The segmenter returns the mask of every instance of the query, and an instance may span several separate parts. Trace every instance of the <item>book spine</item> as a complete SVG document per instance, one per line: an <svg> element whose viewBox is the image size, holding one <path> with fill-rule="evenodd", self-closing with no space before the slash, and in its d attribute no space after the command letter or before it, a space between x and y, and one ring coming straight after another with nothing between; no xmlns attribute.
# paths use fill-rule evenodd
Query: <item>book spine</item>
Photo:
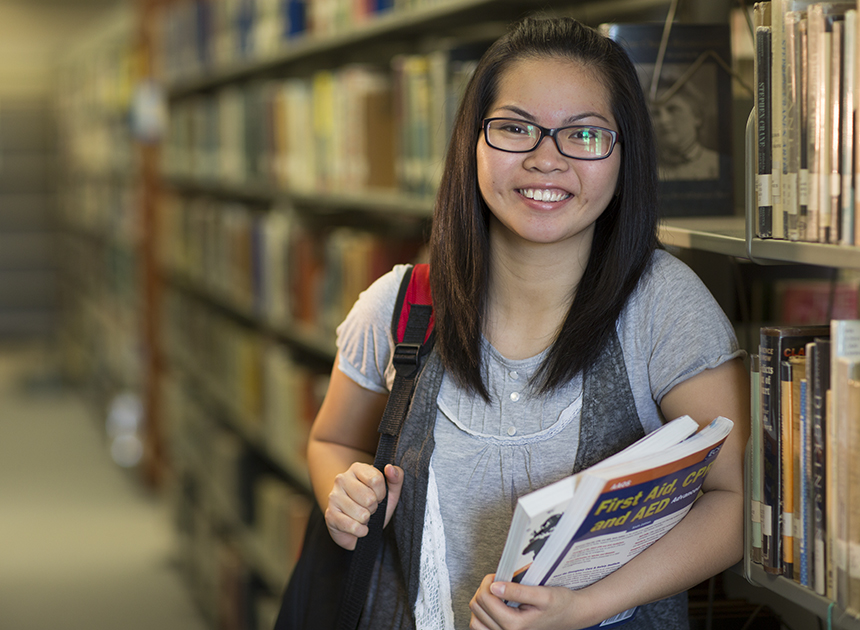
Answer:
<svg viewBox="0 0 860 630"><path fill-rule="evenodd" d="M762 333L759 353L761 380L761 414L763 465L762 513L761 518L762 540L762 560L765 570L770 573L781 573L781 563L782 553L779 529L780 499L780 476L781 462L778 417L774 414L779 388L777 338L773 335Z"/></svg>
<svg viewBox="0 0 860 630"><path fill-rule="evenodd" d="M842 183L840 212L841 218L839 244L844 245L854 245L855 241L854 211L855 201L853 174L855 167L854 161L855 145L854 135L857 85L856 76L857 10L849 10L845 16L843 68L843 113L841 134L842 148L841 179Z"/></svg>
<svg viewBox="0 0 860 630"><path fill-rule="evenodd" d="M784 151L784 159L782 183L782 193L785 235L790 240L795 241L799 240L799 211L798 188L800 132L800 91L798 74L800 49L798 42L799 12L790 11L785 14L784 34L785 38L785 77L784 84L786 108L785 112Z"/></svg>
<svg viewBox="0 0 860 630"><path fill-rule="evenodd" d="M831 49L831 73L829 131L830 174L828 183L829 187L828 207L829 215L829 229L826 235L828 243L838 243L839 237L842 184L841 180L842 122L842 79L844 28L844 21L835 17L832 22Z"/></svg>
<svg viewBox="0 0 860 630"><path fill-rule="evenodd" d="M830 458L832 475L830 479L830 513L831 519L828 529L834 554L832 559L835 600L840 607L844 608L848 606L849 591L848 564L848 514L847 510L849 493L846 474L849 469L848 452L846 448L846 441L851 430L848 420L850 416L846 396L849 373L850 359L860 356L860 320L831 320L831 403L828 415L830 422Z"/></svg>
<svg viewBox="0 0 860 630"><path fill-rule="evenodd" d="M784 121L787 113L784 90L785 78L785 39L784 34L785 0L774 0L771 4L772 53L771 58L771 80L772 126L771 148L772 158L772 199L773 239L785 239L784 212L782 194L782 184L784 168L784 151L786 150ZM778 366L776 374L778 379Z"/></svg>
<svg viewBox="0 0 860 630"><path fill-rule="evenodd" d="M756 56L757 91L756 95L757 131L757 165L756 188L758 209L757 231L760 238L772 238L772 163L771 140L772 135L771 124L771 63L771 31L769 26L761 26L756 29Z"/></svg>
<svg viewBox="0 0 860 630"><path fill-rule="evenodd" d="M751 551L752 561L758 564L762 564L762 536L761 513L762 470L761 431L761 410L760 395L761 397L759 354L751 356L751 420L750 467L751 489L750 505L751 521Z"/></svg>
<svg viewBox="0 0 860 630"><path fill-rule="evenodd" d="M805 351L806 343L800 353L789 358L791 381L791 402L790 413L793 437L792 446L793 495L793 525L794 549L793 558L794 580L800 584L805 580L801 571L801 553L803 546L803 540L806 532L803 507L803 478L805 473L802 460L802 450L805 445L803 440L802 415L803 404L802 391L806 360Z"/></svg>
<svg viewBox="0 0 860 630"><path fill-rule="evenodd" d="M854 63L855 67L855 110L860 108L860 63L856 58L857 52L856 47L860 41L860 19L855 17L855 46L853 52L855 59ZM857 216L860 211L860 196L855 191L853 199L853 204L848 213L854 230L853 239L854 244L860 243L860 217ZM860 143L854 139L854 182L855 186L860 180ZM856 132L856 121L851 121L855 126L855 134Z"/></svg>
<svg viewBox="0 0 860 630"><path fill-rule="evenodd" d="M848 381L845 386L847 406L851 414L848 419L848 424L852 428L848 438L849 468L847 473L850 496L848 502L849 560L849 587L848 608L855 611L860 610L860 495L860 458L858 454L860 450L860 371L855 363Z"/></svg>
<svg viewBox="0 0 860 630"><path fill-rule="evenodd" d="M810 495L811 475L810 456L811 458L808 406L807 407L809 383L805 375L800 384L799 396L801 445L799 449L800 465L799 483L800 487L799 516L800 531L799 542L799 569L798 573L799 583L805 587L810 588L810 539L811 530L809 517L811 504Z"/></svg>
<svg viewBox="0 0 860 630"><path fill-rule="evenodd" d="M827 243L830 237L830 206L831 200L830 189L831 163L832 157L830 149L833 123L831 117L832 113L833 81L833 38L832 23L828 29L828 19L824 17L821 38L820 51L820 97L819 104L824 125L820 131L822 136L818 159L819 171L818 194L819 198L818 205L818 242Z"/></svg>
<svg viewBox="0 0 860 630"><path fill-rule="evenodd" d="M782 574L789 579L794 579L794 553L795 549L794 514L794 436L792 416L793 403L792 380L792 365L787 361L781 361L779 365L780 383L780 419L781 483L781 496L782 510L781 514L782 558Z"/></svg>
<svg viewBox="0 0 860 630"><path fill-rule="evenodd" d="M800 94L799 99L800 114L799 118L800 134L798 186L798 239L804 241L808 239L809 169L809 142L808 109L809 105L808 86L808 20L805 12L802 12L798 26L799 66L798 70Z"/></svg>
<svg viewBox="0 0 860 630"><path fill-rule="evenodd" d="M813 366L813 391L812 408L813 454L812 462L813 472L814 547L813 587L816 593L823 596L827 595L828 546L827 521L827 454L826 393L829 388L830 339L816 339Z"/></svg>
<svg viewBox="0 0 860 630"><path fill-rule="evenodd" d="M818 241L820 205L820 179L821 165L820 160L825 120L823 112L824 101L822 80L823 38L823 13L820 6L813 6L808 9L807 22L807 73L807 118L808 140L807 144L808 186L806 240L813 242Z"/></svg>

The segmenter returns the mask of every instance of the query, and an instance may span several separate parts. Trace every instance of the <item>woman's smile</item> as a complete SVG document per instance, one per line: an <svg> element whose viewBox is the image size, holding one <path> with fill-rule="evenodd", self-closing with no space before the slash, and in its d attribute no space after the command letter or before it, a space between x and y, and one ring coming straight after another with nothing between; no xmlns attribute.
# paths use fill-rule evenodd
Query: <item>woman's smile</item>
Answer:
<svg viewBox="0 0 860 630"><path fill-rule="evenodd" d="M526 198L541 202L557 202L565 200L571 197L571 194L559 189L542 189L528 188L526 189L520 189L518 192Z"/></svg>

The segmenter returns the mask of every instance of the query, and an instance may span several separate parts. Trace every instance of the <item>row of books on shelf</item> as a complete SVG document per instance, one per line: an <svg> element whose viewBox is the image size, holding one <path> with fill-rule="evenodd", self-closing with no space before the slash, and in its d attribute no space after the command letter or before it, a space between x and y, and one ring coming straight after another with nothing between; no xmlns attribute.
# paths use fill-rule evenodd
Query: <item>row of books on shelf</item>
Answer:
<svg viewBox="0 0 860 630"><path fill-rule="evenodd" d="M91 176L120 176L125 173L130 178L135 162L133 141L128 123L123 117L111 119L61 110L58 127L59 145L70 177Z"/></svg>
<svg viewBox="0 0 860 630"><path fill-rule="evenodd" d="M244 314L257 318L274 327L299 323L305 328L330 334L346 315L361 291L398 263L412 262L423 248L421 238L368 232L347 228L312 229L293 213L283 207L262 212L245 204L206 197L167 195L159 205L159 263L165 271Z"/></svg>
<svg viewBox="0 0 860 630"><path fill-rule="evenodd" d="M328 373L310 368L295 360L287 347L266 336L256 328L249 327L179 291L171 291L166 294L164 332L168 356L179 373L187 373L196 384L201 396L207 396L220 410L225 420L251 444L260 449L271 459L299 478L307 469L305 452L310 425L318 409L328 383ZM185 430L182 414L171 414L180 429Z"/></svg>
<svg viewBox="0 0 860 630"><path fill-rule="evenodd" d="M282 53L298 41L310 38L322 38L360 29L362 25L392 11L404 12L439 3L439 0L186 0L168 4L159 21L159 63L169 83L196 78L242 62L264 61Z"/></svg>
<svg viewBox="0 0 860 630"><path fill-rule="evenodd" d="M194 598L212 626L229 630L272 630L280 604L283 581L276 584L261 578L256 556L262 553L271 554L272 563L280 559L278 547L269 547L269 541L256 540L259 535L255 530L243 530L213 518L210 511L186 497L176 503L176 515L180 568ZM281 535L293 529L293 524L283 521ZM297 520L301 518L302 509L297 502L293 517ZM186 494L193 483L185 479ZM285 565L283 569L286 575L290 565ZM302 496L304 503L310 499Z"/></svg>
<svg viewBox="0 0 860 630"><path fill-rule="evenodd" d="M305 490L297 488L259 457L242 437L223 423L215 406L195 388L191 380L172 375L163 382L166 415L169 419L171 454L174 458L176 475L174 510L184 556L183 564L204 609L214 611L218 627L241 630L272 627L280 595L299 553L312 499Z"/></svg>
<svg viewBox="0 0 860 630"><path fill-rule="evenodd" d="M83 177L71 181L64 191L59 208L59 215L66 228L125 245L129 249L135 248L140 241L139 206L135 189L130 183L98 177L92 178Z"/></svg>
<svg viewBox="0 0 860 630"><path fill-rule="evenodd" d="M779 326L761 328L759 350L752 363L753 427L750 445L751 556L768 573L779 574L836 602L842 609L860 613L860 487L860 320L832 320L829 325Z"/></svg>
<svg viewBox="0 0 860 630"><path fill-rule="evenodd" d="M401 55L394 58L389 67L353 64L303 77L255 81L225 86L218 91L178 100L171 108L163 166L166 176L232 184L254 183L305 193L318 191L351 193L369 189L394 189L426 195L436 188L455 110L467 77L471 75L478 52L468 47L460 49L442 49L426 55Z"/></svg>
<svg viewBox="0 0 860 630"><path fill-rule="evenodd" d="M860 87L857 58L858 26L856 2L813 2L806 0L772 0L756 3L754 10L756 52L755 68L757 91L755 110L757 144L756 157L756 228L758 237L848 245L860 244L857 185L860 160L855 121Z"/></svg>

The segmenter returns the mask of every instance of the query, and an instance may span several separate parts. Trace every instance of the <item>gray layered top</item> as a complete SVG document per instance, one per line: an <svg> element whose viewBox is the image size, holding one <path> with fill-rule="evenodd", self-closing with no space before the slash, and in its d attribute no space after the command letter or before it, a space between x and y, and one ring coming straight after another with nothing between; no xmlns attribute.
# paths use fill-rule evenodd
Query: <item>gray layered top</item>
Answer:
<svg viewBox="0 0 860 630"><path fill-rule="evenodd" d="M398 604L401 616L411 607L417 629L450 630L469 627L468 603L485 575L495 572L517 498L599 461L661 425L660 400L679 382L742 354L730 323L706 288L688 267L664 251L656 251L650 268L629 300L617 324L615 337L585 378L578 377L549 396L534 396L529 384L545 353L525 360L507 360L484 339L482 350L491 402L462 391L434 359L428 367L432 382L419 393L426 398L426 426L415 430L415 446L404 445L401 454L412 448L426 463L414 469L414 484L421 487L414 505L407 497L403 512L417 511L409 517L414 539L420 537L409 553L421 558L399 559L407 576L408 604ZM363 293L338 331L339 367L348 377L369 390L386 393L393 383L391 317L405 266L397 266ZM649 611L642 611L625 628L648 627ZM661 619L656 627L684 627L684 620ZM675 602L672 615L682 614L683 603ZM398 622L389 622L391 628L406 627Z"/></svg>

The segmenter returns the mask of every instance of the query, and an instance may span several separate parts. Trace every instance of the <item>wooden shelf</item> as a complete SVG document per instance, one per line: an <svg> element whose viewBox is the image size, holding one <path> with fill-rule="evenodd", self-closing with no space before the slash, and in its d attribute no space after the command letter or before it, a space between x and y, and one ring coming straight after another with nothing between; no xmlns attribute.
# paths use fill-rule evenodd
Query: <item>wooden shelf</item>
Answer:
<svg viewBox="0 0 860 630"><path fill-rule="evenodd" d="M256 183L239 183L233 184L216 181L200 180L184 177L167 177L165 180L168 186L176 191L204 195L209 195L263 204L282 204L305 208L313 208L315 212L321 214L357 211L408 218L429 219L432 215L434 201L432 197L406 193L393 189L366 190L355 193L303 192L289 191L264 182Z"/></svg>
<svg viewBox="0 0 860 630"><path fill-rule="evenodd" d="M168 99L175 100L244 80L273 75L291 66L300 65L305 69L316 66L328 67L349 61L357 61L359 56L380 46L402 50L413 46L431 32L435 38L478 31L488 40L494 39L503 33L510 22L531 11L546 10L545 3L534 0L443 0L407 10L382 13L351 29L330 35L299 35L280 51L265 58L234 63L227 67L207 70L195 77L180 77L167 85ZM630 16L668 5L668 0L611 0L595 1L571 0L556 8L592 24L625 16Z"/></svg>
<svg viewBox="0 0 860 630"><path fill-rule="evenodd" d="M768 574L760 565L752 564L748 568L749 574L747 578L753 584L767 589L809 611L819 618L826 621L829 617L832 622L832 627L844 630L860 630L860 619L836 606L832 601L782 576Z"/></svg>
<svg viewBox="0 0 860 630"><path fill-rule="evenodd" d="M725 217L677 218L667 219L662 222L660 228L660 238L665 246L708 251L743 258L747 257L745 234L745 223L743 217Z"/></svg>
<svg viewBox="0 0 860 630"><path fill-rule="evenodd" d="M660 238L666 246L702 250L742 258L761 264L797 264L856 269L860 269L860 247L769 239L747 238L745 218L740 217L704 217L700 218L679 218L667 219L660 225Z"/></svg>

